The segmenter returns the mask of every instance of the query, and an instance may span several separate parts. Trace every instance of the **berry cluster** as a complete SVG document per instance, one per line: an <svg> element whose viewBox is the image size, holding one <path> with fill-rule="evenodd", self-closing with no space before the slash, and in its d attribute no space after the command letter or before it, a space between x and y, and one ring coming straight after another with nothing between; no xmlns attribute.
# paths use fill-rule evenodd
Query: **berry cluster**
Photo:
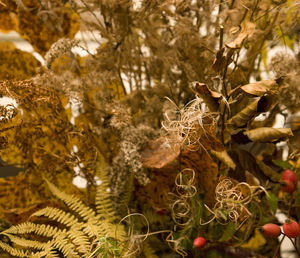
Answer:
<svg viewBox="0 0 300 258"><path fill-rule="evenodd" d="M293 239L297 238L300 234L300 227L298 223L294 220L290 219L287 219L284 223L282 229L283 227L283 233L281 232L281 228L277 225L272 223L265 224L265 225L261 227L261 230L266 237L275 238L279 237L282 233L286 237L290 238L295 247L297 252L299 252L298 251L295 244L292 239L293 237ZM290 193L290 194L296 191L297 187L298 179L296 173L293 171L288 169L283 172L281 178L281 182L282 188L280 189L284 192ZM278 249L276 252L277 253Z"/></svg>
<svg viewBox="0 0 300 258"><path fill-rule="evenodd" d="M294 220L287 219L283 225L283 231L286 236L292 238L297 238L300 234L300 227L298 223ZM261 229L264 235L271 238L276 238L280 236L282 234L281 229L278 225L270 223L263 225Z"/></svg>

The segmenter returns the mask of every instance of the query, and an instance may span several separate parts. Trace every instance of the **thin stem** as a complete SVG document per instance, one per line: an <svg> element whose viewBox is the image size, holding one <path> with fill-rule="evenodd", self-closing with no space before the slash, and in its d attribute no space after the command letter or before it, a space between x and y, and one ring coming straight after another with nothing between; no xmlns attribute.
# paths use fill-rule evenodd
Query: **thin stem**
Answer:
<svg viewBox="0 0 300 258"><path fill-rule="evenodd" d="M277 255L281 245L286 235L283 235L283 236L276 249L274 253L272 258L276 258Z"/></svg>
<svg viewBox="0 0 300 258"><path fill-rule="evenodd" d="M223 45L223 39L224 29L223 25L220 25L220 38L219 45L219 49L222 49Z"/></svg>
<svg viewBox="0 0 300 258"><path fill-rule="evenodd" d="M291 237L288 237L292 243L296 251L300 258L300 253L298 249L296 244Z"/></svg>

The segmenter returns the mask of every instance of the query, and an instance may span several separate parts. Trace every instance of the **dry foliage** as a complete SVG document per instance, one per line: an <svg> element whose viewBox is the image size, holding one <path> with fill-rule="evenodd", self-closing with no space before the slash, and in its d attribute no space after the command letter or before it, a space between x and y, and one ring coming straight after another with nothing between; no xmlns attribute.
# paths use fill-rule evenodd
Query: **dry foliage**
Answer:
<svg viewBox="0 0 300 258"><path fill-rule="evenodd" d="M1 0L0 5L0 31L15 30L44 57L45 65L40 64L32 54L20 50L10 43L0 43L0 96L12 99L11 104L0 105L0 155L3 165L14 165L24 170L18 176L1 179L0 209L1 227L0 248L14 256L25 257L32 255L50 257L161 257L176 252L183 256L195 257L200 255L192 246L193 239L200 235L209 240L201 255L219 257L271 257L277 241L266 241L256 229L264 223L277 220L274 215L278 209L298 220L297 208L300 202L295 194L290 203L280 189L280 170L292 167L298 174L299 166L299 90L299 46L300 6L298 1L241 0L231 1L109 0L105 1L83 0ZM71 182L78 176L86 180L86 189L79 189ZM282 129L273 127L280 114L286 123ZM26 222L32 213L42 217L40 223ZM283 160L280 142L287 146L288 162ZM97 46L96 51L91 53L87 41L92 40ZM86 55L82 57L74 53L74 46L84 50ZM68 211L53 198L52 194L67 203ZM20 225L9 228L9 223L25 222ZM82 32L80 40L73 39L78 31ZM33 236L33 232L42 234L44 238ZM116 228L121 227L121 236L116 234ZM288 47L292 54L286 54Z"/></svg>

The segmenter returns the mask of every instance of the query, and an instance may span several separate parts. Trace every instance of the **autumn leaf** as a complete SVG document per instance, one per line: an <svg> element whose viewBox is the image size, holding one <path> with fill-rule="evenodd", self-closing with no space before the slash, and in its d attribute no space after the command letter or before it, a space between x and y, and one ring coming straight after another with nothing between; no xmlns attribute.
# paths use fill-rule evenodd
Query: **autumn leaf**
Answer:
<svg viewBox="0 0 300 258"><path fill-rule="evenodd" d="M205 151L200 151L186 150L181 153L180 158L181 169L187 168L191 169L195 171L195 176L197 183L196 185L199 189L199 193L205 193L205 203L209 205L213 205L215 201L215 189L218 182L218 168L216 163L212 159Z"/></svg>
<svg viewBox="0 0 300 258"><path fill-rule="evenodd" d="M209 89L207 85L203 83L196 82L193 86L192 84L192 90L201 97L211 112L216 112L218 109L219 103L218 105L218 100L221 96L222 95L217 92L213 91Z"/></svg>
<svg viewBox="0 0 300 258"><path fill-rule="evenodd" d="M174 144L174 142L171 138L165 137L161 137L157 139L149 142L148 146L141 152L141 159L144 167L147 168L154 168L159 169L173 162L179 155L180 151L180 147L178 144Z"/></svg>
<svg viewBox="0 0 300 258"><path fill-rule="evenodd" d="M247 93L258 96L262 96L266 93L271 91L271 93L278 93L279 84L275 81L277 80L265 80L256 82L248 84L247 84L241 87L241 89Z"/></svg>
<svg viewBox="0 0 300 258"><path fill-rule="evenodd" d="M283 140L291 136L293 136L292 130L289 128L278 128L260 127L262 128L251 129L253 130L248 130L244 132L243 131L244 135L248 136L251 141L262 142L274 142L278 141Z"/></svg>
<svg viewBox="0 0 300 258"><path fill-rule="evenodd" d="M227 121L227 125L230 127L236 128L240 128L245 126L250 122L257 116L262 112L266 112L270 110L276 105L277 101L277 100L274 96L266 94L259 98L253 98L253 101L232 117ZM239 103L235 104L239 106Z"/></svg>
<svg viewBox="0 0 300 258"><path fill-rule="evenodd" d="M234 162L227 152L226 150L225 150L221 152L219 152L211 150L211 154L217 158L227 166L230 168L235 169L236 167L235 163Z"/></svg>
<svg viewBox="0 0 300 258"><path fill-rule="evenodd" d="M226 44L226 47L234 49L237 49L241 47L245 39L252 36L254 34L255 30L255 24L251 22L246 22L241 25L241 30L240 32L235 39L230 42Z"/></svg>
<svg viewBox="0 0 300 258"><path fill-rule="evenodd" d="M249 121L257 115L257 107L260 100L259 98L256 98L252 103L247 106L234 116L230 119L227 121L228 125L231 125L235 127L242 127L246 125Z"/></svg>

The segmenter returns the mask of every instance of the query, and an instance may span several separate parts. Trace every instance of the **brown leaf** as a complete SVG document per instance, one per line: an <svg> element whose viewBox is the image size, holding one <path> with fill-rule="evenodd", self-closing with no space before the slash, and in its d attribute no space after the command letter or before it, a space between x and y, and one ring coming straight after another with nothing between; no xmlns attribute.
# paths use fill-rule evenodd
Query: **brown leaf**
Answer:
<svg viewBox="0 0 300 258"><path fill-rule="evenodd" d="M246 181L246 171L247 171L257 178L260 182L267 182L265 181L270 180L273 182L277 182L278 176L279 174L272 169L272 168L255 158L251 153L247 151L242 149L237 149L239 150L234 150L230 152L229 153L236 165L236 169L234 170L230 170L228 174L228 176L232 177L239 181Z"/></svg>
<svg viewBox="0 0 300 258"><path fill-rule="evenodd" d="M211 112L216 112L218 109L219 104L218 103L218 98L222 97L220 96L222 95L217 92L210 90L206 84L197 82L192 86L192 90L201 97Z"/></svg>
<svg viewBox="0 0 300 258"><path fill-rule="evenodd" d="M232 159L229 155L226 150L225 150L221 152L219 152L211 150L212 151L210 151L212 155L213 155L222 162L230 168L233 169L237 168L236 167L236 165Z"/></svg>
<svg viewBox="0 0 300 258"><path fill-rule="evenodd" d="M241 86L241 89L246 92L250 94L258 96L262 96L266 93L269 92L274 93L278 93L278 90L279 86L275 80L262 80L264 81L259 81Z"/></svg>
<svg viewBox="0 0 300 258"><path fill-rule="evenodd" d="M174 142L171 138L165 137L161 137L157 139L149 142L147 147L141 152L141 159L144 167L154 169L154 168L159 169L163 167L164 167L172 162L178 157L180 152L180 148L179 144L174 143Z"/></svg>
<svg viewBox="0 0 300 258"><path fill-rule="evenodd" d="M292 130L289 128L278 128L260 127L262 128L258 128L250 130L243 132L251 141L262 142L271 142L283 140L291 136L293 136Z"/></svg>
<svg viewBox="0 0 300 258"><path fill-rule="evenodd" d="M196 151L186 150L181 153L180 158L181 169L188 168L195 170L196 185L198 190L199 188L199 193L205 193L205 203L211 206L215 203L215 188L218 182L218 166L205 151Z"/></svg>
<svg viewBox="0 0 300 258"><path fill-rule="evenodd" d="M245 39L252 36L254 34L255 30L255 24L251 22L246 22L241 25L241 31L238 35L234 40L227 44L226 43L226 47L234 49L240 48L242 45Z"/></svg>
<svg viewBox="0 0 300 258"><path fill-rule="evenodd" d="M247 106L229 120L228 119L228 124L233 126L236 127L242 127L246 125L249 121L257 115L257 107L260 100L259 98L256 98L252 103Z"/></svg>
<svg viewBox="0 0 300 258"><path fill-rule="evenodd" d="M266 177L267 176L271 181L275 182L279 182L280 180L280 174L279 174L275 171L269 166L267 165L262 161L258 159L256 159L256 162L260 169Z"/></svg>
<svg viewBox="0 0 300 258"><path fill-rule="evenodd" d="M236 114L230 119L227 122L228 125L233 126L233 128L240 128L245 126L254 118L262 112L265 112L270 110L276 105L277 101L278 100L271 95L265 95L259 98L253 98L253 101ZM239 104L240 103L237 103L237 108Z"/></svg>
<svg viewBox="0 0 300 258"><path fill-rule="evenodd" d="M223 55L225 48L222 48L217 52L216 57L213 62L212 68L216 71L218 72L223 70L226 64L226 57Z"/></svg>

